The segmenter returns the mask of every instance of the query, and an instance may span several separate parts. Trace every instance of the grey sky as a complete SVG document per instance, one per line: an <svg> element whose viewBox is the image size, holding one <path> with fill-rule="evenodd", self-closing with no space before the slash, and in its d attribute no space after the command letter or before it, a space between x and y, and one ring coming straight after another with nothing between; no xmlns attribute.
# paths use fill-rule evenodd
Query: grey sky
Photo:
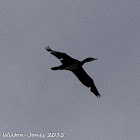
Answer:
<svg viewBox="0 0 140 140"><path fill-rule="evenodd" d="M0 90L0 133L12 132L23 133L47 133L52 132L65 133L64 140L116 140L130 140L139 138L140 123L140 56L140 1L136 0L108 0L104 1L100 0L23 0L0 0ZM82 60L88 57L100 58L97 61L85 64L84 68L94 80L96 86L103 97L99 99L86 87L82 85L74 75L68 71L51 71L51 67L61 64L56 58L44 50L46 45L50 45L53 50L65 52L77 59ZM63 139L61 138L53 138L56 139Z"/></svg>

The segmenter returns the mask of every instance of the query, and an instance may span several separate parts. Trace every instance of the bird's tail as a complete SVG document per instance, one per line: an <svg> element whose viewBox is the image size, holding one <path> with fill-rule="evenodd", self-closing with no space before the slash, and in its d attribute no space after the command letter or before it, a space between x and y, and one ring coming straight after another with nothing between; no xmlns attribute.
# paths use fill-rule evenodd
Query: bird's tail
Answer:
<svg viewBox="0 0 140 140"><path fill-rule="evenodd" d="M65 68L64 65L60 65L60 66L50 68L53 70L63 70Z"/></svg>
<svg viewBox="0 0 140 140"><path fill-rule="evenodd" d="M55 70L61 70L60 67L53 67L50 69Z"/></svg>
<svg viewBox="0 0 140 140"><path fill-rule="evenodd" d="M101 96L95 86L91 86L91 87L90 91L94 93L97 97L101 97Z"/></svg>

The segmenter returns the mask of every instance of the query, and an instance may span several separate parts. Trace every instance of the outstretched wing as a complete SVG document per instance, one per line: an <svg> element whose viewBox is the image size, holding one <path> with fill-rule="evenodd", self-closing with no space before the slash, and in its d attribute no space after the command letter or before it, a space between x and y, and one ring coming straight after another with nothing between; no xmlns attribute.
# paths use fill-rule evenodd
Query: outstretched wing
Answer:
<svg viewBox="0 0 140 140"><path fill-rule="evenodd" d="M97 97L100 97L101 96L98 91L96 87L95 86L94 81L92 79L86 72L82 67L79 68L72 71L81 82L82 84L88 87L91 87L90 91L94 93Z"/></svg>
<svg viewBox="0 0 140 140"><path fill-rule="evenodd" d="M51 53L53 55L59 59L60 59L63 64L69 65L75 62L76 59L74 59L65 53L55 51L49 48L51 47L47 46L44 48Z"/></svg>

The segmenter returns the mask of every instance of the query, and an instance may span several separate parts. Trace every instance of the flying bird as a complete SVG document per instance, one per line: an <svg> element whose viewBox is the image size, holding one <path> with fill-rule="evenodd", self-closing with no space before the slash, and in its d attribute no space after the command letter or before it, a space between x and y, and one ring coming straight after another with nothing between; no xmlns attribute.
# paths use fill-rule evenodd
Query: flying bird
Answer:
<svg viewBox="0 0 140 140"><path fill-rule="evenodd" d="M65 53L61 52L58 52L53 50L48 46L46 46L45 49L50 52L50 53L56 57L61 61L62 65L56 67L50 68L53 70L68 70L74 73L77 78L81 81L81 83L89 88L90 86L90 91L94 93L97 97L101 97L101 96L98 91L95 85L93 80L92 79L86 72L83 68L82 66L86 63L94 60L97 60L97 58L93 58L91 57L87 58L82 61L80 61L71 57Z"/></svg>

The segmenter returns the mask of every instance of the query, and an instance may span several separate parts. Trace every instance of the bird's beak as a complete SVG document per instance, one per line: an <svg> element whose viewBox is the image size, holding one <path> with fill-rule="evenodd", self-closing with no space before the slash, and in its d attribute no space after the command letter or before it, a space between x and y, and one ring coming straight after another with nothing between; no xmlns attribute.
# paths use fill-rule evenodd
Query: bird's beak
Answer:
<svg viewBox="0 0 140 140"><path fill-rule="evenodd" d="M93 58L93 60L97 60L99 58Z"/></svg>

